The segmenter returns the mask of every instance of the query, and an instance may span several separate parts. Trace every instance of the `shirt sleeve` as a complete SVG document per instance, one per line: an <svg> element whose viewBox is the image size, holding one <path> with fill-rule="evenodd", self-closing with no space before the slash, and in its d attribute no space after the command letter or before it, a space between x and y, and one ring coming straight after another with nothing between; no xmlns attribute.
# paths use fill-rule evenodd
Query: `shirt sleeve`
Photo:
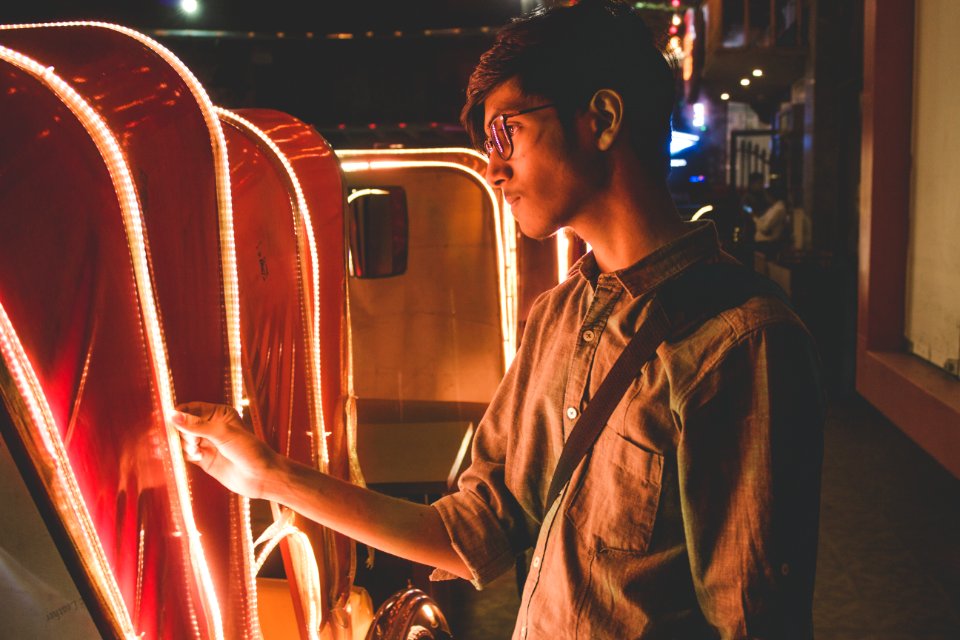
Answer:
<svg viewBox="0 0 960 640"><path fill-rule="evenodd" d="M515 393L515 378L523 363L515 362L500 386L491 405L476 431L471 452L471 464L458 480L458 491L441 498L432 505L438 512L445 526L453 547L473 575L472 582L478 590L515 564L515 556L530 544L522 508L507 486L505 477L507 450L509 434L504 430L512 425L509 408ZM430 577L435 580L456 578L453 574L437 569Z"/></svg>
<svg viewBox="0 0 960 640"><path fill-rule="evenodd" d="M535 368L535 341L531 338L523 342L509 370L499 386L475 434L471 451L471 464L458 480L458 491L443 497L433 504L445 526L453 547L472 574L472 583L478 590L515 565L516 556L531 545L532 533L528 516L507 483L506 472L512 437L519 421L523 419L524 391ZM526 333L528 337L536 332L543 299L541 295L531 311ZM431 576L432 580L453 579L454 575L437 568Z"/></svg>
<svg viewBox="0 0 960 640"><path fill-rule="evenodd" d="M694 386L680 406L681 438L677 453L683 522L692 576L699 604L707 621L717 629L721 638L812 638L812 604L818 531L820 478L822 454L823 400L819 379L818 362L808 333L798 324L782 323L760 328L738 340L709 372Z"/></svg>

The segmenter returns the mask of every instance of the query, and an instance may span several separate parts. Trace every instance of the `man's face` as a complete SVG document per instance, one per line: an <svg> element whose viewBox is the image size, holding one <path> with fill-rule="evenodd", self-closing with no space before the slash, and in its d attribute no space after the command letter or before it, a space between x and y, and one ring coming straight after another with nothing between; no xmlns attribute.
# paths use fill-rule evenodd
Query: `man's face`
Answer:
<svg viewBox="0 0 960 640"><path fill-rule="evenodd" d="M555 108L549 108L510 118L514 154L504 162L494 149L486 173L486 180L495 188L501 189L523 233L528 236L540 239L548 237L562 227L571 226L575 228L577 219L589 205L596 191L599 165L596 150L590 148L589 137L582 118L578 116L571 135L565 136ZM509 80L493 90L484 102L484 119L488 136L490 121L504 113L511 113L546 103L544 99L522 94L515 80Z"/></svg>

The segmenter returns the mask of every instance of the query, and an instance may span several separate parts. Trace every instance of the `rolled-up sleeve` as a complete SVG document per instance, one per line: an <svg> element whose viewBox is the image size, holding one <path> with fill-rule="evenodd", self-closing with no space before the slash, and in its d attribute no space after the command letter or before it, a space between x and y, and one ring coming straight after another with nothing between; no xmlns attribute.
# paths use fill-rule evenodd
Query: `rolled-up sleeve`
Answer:
<svg viewBox="0 0 960 640"><path fill-rule="evenodd" d="M532 344L524 344L500 385L476 431L471 451L471 464L458 480L458 492L443 497L432 505L438 512L445 526L453 547L470 570L474 586L479 589L513 566L517 555L530 546L532 534L529 518L513 490L509 487L506 479L510 440L517 437L512 431L523 418L524 396L523 391L529 383L532 370L531 358ZM438 569L430 577L434 580L453 579L454 575Z"/></svg>
<svg viewBox="0 0 960 640"><path fill-rule="evenodd" d="M505 477L506 442L508 435L503 432L504 424L499 418L499 407L503 399L497 397L479 426L473 442L471 464L458 481L458 492L443 497L431 505L439 512L454 548L471 572L474 585L478 590L514 565L515 556L530 544L522 509L513 493L507 488ZM430 577L435 580L452 579L454 575L438 569ZM507 384L500 386L507 395L511 387L508 374Z"/></svg>
<svg viewBox="0 0 960 640"><path fill-rule="evenodd" d="M469 491L462 491L442 498L432 505L439 513L449 535L453 547L472 574L471 583L479 590L514 565L515 554L499 521L489 507L479 496ZM458 576L437 568L431 575L432 580L454 579Z"/></svg>
<svg viewBox="0 0 960 640"><path fill-rule="evenodd" d="M723 638L812 638L812 598L816 559L822 450L823 405L816 357L809 334L797 324L781 323L760 328L736 341L700 379L678 405L682 434L677 452L683 522L693 582L702 612Z"/></svg>

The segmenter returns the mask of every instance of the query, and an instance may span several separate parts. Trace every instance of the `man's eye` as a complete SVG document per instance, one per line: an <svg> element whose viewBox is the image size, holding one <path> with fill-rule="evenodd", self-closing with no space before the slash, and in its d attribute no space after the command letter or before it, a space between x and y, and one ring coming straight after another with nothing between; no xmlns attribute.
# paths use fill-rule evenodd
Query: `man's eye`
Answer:
<svg viewBox="0 0 960 640"><path fill-rule="evenodd" d="M507 125L506 123L505 130L506 130L508 134L512 136L518 129L518 125L512 123L508 123Z"/></svg>

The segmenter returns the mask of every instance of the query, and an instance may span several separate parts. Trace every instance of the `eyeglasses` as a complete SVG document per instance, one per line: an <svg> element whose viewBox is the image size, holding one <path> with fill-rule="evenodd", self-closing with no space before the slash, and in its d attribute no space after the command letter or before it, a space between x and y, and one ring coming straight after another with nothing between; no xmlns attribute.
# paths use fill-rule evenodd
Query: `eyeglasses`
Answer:
<svg viewBox="0 0 960 640"><path fill-rule="evenodd" d="M513 153L514 149L512 138L514 127L508 123L508 119L540 110L555 106L552 102L514 112L501 114L493 119L489 125L490 135L482 144L483 153L489 158L495 149L502 160L509 160Z"/></svg>

